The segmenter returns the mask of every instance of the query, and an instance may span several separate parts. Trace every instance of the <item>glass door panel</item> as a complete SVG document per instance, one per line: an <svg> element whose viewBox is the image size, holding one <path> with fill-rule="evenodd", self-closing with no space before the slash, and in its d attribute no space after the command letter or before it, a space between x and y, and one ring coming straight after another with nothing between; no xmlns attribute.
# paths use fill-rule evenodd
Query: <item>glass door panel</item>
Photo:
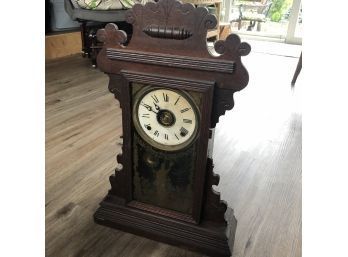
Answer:
<svg viewBox="0 0 348 257"><path fill-rule="evenodd" d="M284 40L293 38L301 34L302 28L302 17L300 15L299 26L296 26L297 19L299 12L301 0L224 0L223 11L224 15L223 20L230 23L232 32L239 34L257 36L277 38L284 41ZM295 27L296 29L296 36L295 35Z"/></svg>

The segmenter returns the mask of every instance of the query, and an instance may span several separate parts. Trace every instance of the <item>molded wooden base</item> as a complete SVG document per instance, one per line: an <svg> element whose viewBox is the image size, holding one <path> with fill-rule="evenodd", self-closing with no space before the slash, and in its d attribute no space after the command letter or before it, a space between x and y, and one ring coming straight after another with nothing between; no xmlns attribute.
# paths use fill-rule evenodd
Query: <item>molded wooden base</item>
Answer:
<svg viewBox="0 0 348 257"><path fill-rule="evenodd" d="M182 221L176 220L152 213L134 208L126 205L120 205L106 200L106 197L94 215L94 219L96 223L128 232L173 245L185 248L194 251L216 257L227 257L231 256L229 245L233 248L235 230L236 228L236 221L233 215L229 226L229 240L226 235L226 227L212 222L203 222L198 225Z"/></svg>

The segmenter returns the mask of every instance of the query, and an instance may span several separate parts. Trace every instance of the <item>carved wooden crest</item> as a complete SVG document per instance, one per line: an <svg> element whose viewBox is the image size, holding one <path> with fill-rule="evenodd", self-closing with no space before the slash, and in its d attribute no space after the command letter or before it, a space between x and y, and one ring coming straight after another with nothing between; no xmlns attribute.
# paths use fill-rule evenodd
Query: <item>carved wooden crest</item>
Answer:
<svg viewBox="0 0 348 257"><path fill-rule="evenodd" d="M241 56L247 56L251 49L249 44L240 41L239 35L230 34L226 39L215 42L212 48L208 48L206 40L207 31L215 27L217 23L215 16L208 13L207 9L203 7L196 8L191 4L184 4L175 0L163 0L156 3L148 3L144 6L138 4L128 11L126 16L129 23L133 24L133 34L128 45L124 46L127 39L126 33L118 29L115 24L109 24L103 29L98 31L97 35L99 40L105 43L104 47L98 57L98 65L103 71L108 72L124 69L127 64L132 66L144 64L152 64L152 72L157 72L159 66L161 74L170 76L173 72L173 68L181 68L184 76L188 78L200 78L209 80L213 79L217 85L215 92L220 101L214 101L215 116L211 119L214 128L220 115L233 108L233 93L242 89L247 85L249 76L241 61Z"/></svg>

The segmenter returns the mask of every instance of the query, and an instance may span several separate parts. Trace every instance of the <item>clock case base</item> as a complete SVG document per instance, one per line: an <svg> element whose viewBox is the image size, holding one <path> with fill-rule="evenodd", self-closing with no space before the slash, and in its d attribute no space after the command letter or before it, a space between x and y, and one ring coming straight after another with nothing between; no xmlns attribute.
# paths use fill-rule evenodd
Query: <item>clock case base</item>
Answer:
<svg viewBox="0 0 348 257"><path fill-rule="evenodd" d="M110 177L110 182L114 186L103 200L94 215L94 221L98 224L118 229L148 238L202 253L209 256L216 257L230 257L232 253L237 222L230 209L225 202L220 200L220 194L213 190L211 186L219 184L219 176L213 172L213 162L211 158L208 158L206 172L206 190L204 196L204 204L202 210L202 216L200 222L196 223L192 221L183 219L182 216L177 213L171 216L158 214L158 208L154 206L152 210L148 210L137 208L133 200L129 201L118 194L115 194L115 189L121 189L122 182L116 178L123 173L119 171ZM122 159L118 158L119 162Z"/></svg>
<svg viewBox="0 0 348 257"><path fill-rule="evenodd" d="M232 250L237 221L232 214L229 220L229 229L226 231L226 226L211 221L203 222L199 225L173 219L148 212L125 205L114 203L112 199L113 196L107 195L94 215L94 221L98 224L122 230L131 233L158 241L176 246L183 247L190 250L216 257L231 257L230 245Z"/></svg>

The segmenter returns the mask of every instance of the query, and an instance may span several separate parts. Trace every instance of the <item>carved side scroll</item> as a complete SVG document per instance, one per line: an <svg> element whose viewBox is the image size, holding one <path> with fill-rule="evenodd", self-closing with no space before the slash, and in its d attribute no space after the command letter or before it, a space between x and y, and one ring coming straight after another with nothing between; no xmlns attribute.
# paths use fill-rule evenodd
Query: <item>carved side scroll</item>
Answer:
<svg viewBox="0 0 348 257"><path fill-rule="evenodd" d="M207 172L206 191L206 203L204 207L203 215L205 220L215 221L216 222L220 224L227 224L224 215L227 209L227 204L223 201L220 198L220 193L216 192L212 187L214 185L218 185L219 183L219 175L215 174L213 171L213 163L212 159L208 158L207 161Z"/></svg>
<svg viewBox="0 0 348 257"><path fill-rule="evenodd" d="M99 29L97 32L97 37L99 41L104 42L104 46L107 47L119 47L126 42L127 38L127 35L125 31L119 30L117 25L113 23L108 23L104 29Z"/></svg>
<svg viewBox="0 0 348 257"><path fill-rule="evenodd" d="M109 177L110 182L111 186L111 190L110 190L112 195L117 196L117 198L121 197L125 195L124 188L124 183L123 185L124 177L124 172L122 162L123 164L123 156L122 152L117 155L117 163L118 163L115 169L115 173ZM119 198L122 199L122 203L123 202L125 198Z"/></svg>
<svg viewBox="0 0 348 257"><path fill-rule="evenodd" d="M216 42L215 41L214 47L215 51L220 54L232 57L239 56L245 56L249 54L251 50L251 48L249 44L245 42L241 42L240 38L238 35L234 34L230 34L226 39L227 40L220 40Z"/></svg>
<svg viewBox="0 0 348 257"><path fill-rule="evenodd" d="M115 169L115 173L109 177L111 188L109 197L114 197L112 198L120 203L124 203L124 199L126 199L126 194L127 194L126 190L124 186L126 178L126 172L123 167L126 165L123 155L124 150L123 147L124 147L123 140L123 136L121 136L122 141L121 146L122 144L122 151L118 154L116 158L117 162L117 165ZM123 113L122 89L121 84L122 86L122 77L115 75L109 75L109 87L108 85L109 90L119 102Z"/></svg>
<svg viewBox="0 0 348 257"><path fill-rule="evenodd" d="M249 78L248 73L241 62L241 56L245 56L249 54L251 50L250 44L241 41L238 35L234 34L230 34L225 40L221 40L217 41L214 45L214 50L224 58L229 59L236 60L235 65L236 65L235 69L236 71L233 78L234 79L229 82L229 86L224 87L219 85L215 90L214 94L214 98L213 113L211 121L211 128L215 127L219 120L219 117L225 114L226 111L232 109L234 105L234 101L233 97L234 93L244 88L248 84ZM238 85L233 85L233 82L238 83Z"/></svg>
<svg viewBox="0 0 348 257"><path fill-rule="evenodd" d="M214 92L214 99L216 99L217 100L213 102L213 108L211 120L211 127L214 128L219 121L219 117L225 114L226 111L232 109L234 105L234 99L233 97L234 91L216 88Z"/></svg>

